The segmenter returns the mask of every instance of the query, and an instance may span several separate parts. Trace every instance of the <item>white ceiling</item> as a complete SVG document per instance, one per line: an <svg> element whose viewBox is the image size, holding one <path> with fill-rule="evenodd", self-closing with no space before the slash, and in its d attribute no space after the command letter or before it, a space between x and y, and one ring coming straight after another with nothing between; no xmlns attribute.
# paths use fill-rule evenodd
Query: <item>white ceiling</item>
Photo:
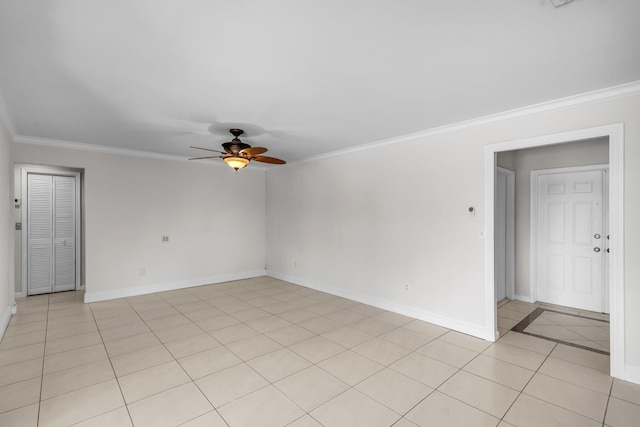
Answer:
<svg viewBox="0 0 640 427"><path fill-rule="evenodd" d="M247 130L247 143L269 147L269 155L292 161L559 98L640 80L640 0L577 0L556 9L550 0L323 0L230 1L212 0L54 0L32 1L0 0L0 96L4 98L5 120L17 136L85 143L190 157L200 154L190 144L219 149L231 126Z"/></svg>

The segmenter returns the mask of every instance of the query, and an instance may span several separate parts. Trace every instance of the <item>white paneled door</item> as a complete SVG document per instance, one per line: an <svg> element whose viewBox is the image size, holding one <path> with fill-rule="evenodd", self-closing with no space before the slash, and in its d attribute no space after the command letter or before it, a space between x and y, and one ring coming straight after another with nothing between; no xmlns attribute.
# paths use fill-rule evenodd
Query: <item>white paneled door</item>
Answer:
<svg viewBox="0 0 640 427"><path fill-rule="evenodd" d="M609 311L604 306L604 266L607 247L605 199L605 170L600 170L578 172L537 174L537 297L538 301L600 312Z"/></svg>
<svg viewBox="0 0 640 427"><path fill-rule="evenodd" d="M77 177L34 173L27 173L26 231L27 235L26 271L28 295L56 292L76 289L77 273L76 245L78 229L77 206Z"/></svg>

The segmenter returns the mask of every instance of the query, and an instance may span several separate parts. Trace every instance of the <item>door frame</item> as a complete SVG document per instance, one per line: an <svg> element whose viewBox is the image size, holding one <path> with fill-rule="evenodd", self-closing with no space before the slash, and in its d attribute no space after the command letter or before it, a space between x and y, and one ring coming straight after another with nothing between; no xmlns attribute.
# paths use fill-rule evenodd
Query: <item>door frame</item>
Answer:
<svg viewBox="0 0 640 427"><path fill-rule="evenodd" d="M487 339L494 341L498 338L497 323L497 310L495 302L494 261L494 227L495 179L496 157L499 152L550 145L575 142L582 140L607 136L609 144L609 231L612 238L609 242L610 251L608 276L610 301L610 376L626 380L625 363L625 355L624 264L624 123L603 126L487 145L485 149L485 226L485 335Z"/></svg>
<svg viewBox="0 0 640 427"><path fill-rule="evenodd" d="M75 212L76 217L75 232L75 290L80 290L82 286L82 234L82 221L81 210L82 202L81 198L82 176L82 170L72 168L45 166L15 165L20 168L21 181L20 185L22 202L21 207L22 236L21 241L22 250L21 257L21 292L22 296L28 296L27 282L28 278L27 272L28 264L28 218L27 211L28 207L27 186L27 174L37 174L75 177L76 181L75 194L76 201Z"/></svg>
<svg viewBox="0 0 640 427"><path fill-rule="evenodd" d="M531 303L537 301L538 287L537 266L538 268L538 177L544 175L598 171L604 171L605 173L603 180L603 202L604 206L603 217L603 233L606 233L609 207L608 192L608 186L609 164L598 164L596 165L590 165L547 169L533 170L530 173L530 249L530 287L529 294L531 298ZM606 256L603 256L603 263L602 267L603 275L603 291L602 300L603 308L608 301L605 293L609 291L609 286L606 265ZM603 237L603 243L605 238L606 234Z"/></svg>
<svg viewBox="0 0 640 427"><path fill-rule="evenodd" d="M514 299L515 295L515 177L516 173L512 170L498 166L496 166L496 174L504 175L506 178L506 198L505 202L506 206L505 229L506 229L505 256L505 274L506 278L505 285L505 294L507 299Z"/></svg>

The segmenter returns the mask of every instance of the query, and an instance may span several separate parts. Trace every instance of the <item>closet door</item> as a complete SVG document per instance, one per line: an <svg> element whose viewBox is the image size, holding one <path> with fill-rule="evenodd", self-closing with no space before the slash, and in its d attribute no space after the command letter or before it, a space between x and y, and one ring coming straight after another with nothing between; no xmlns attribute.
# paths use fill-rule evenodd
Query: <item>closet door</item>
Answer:
<svg viewBox="0 0 640 427"><path fill-rule="evenodd" d="M53 251L52 242L53 198L52 189L53 177L49 175L28 174L27 195L27 228L28 238L27 257L28 261L27 272L27 283L28 295L47 293L52 291L52 255Z"/></svg>
<svg viewBox="0 0 640 427"><path fill-rule="evenodd" d="M76 220L76 184L76 178L72 176L63 176L29 173L27 179L27 291L29 295L71 290L76 289Z"/></svg>
<svg viewBox="0 0 640 427"><path fill-rule="evenodd" d="M53 266L53 292L72 290L76 288L75 279L75 241L76 221L75 214L76 210L75 205L75 189L76 181L74 177L64 176L53 176L53 183L54 205L53 216L53 243L54 247Z"/></svg>

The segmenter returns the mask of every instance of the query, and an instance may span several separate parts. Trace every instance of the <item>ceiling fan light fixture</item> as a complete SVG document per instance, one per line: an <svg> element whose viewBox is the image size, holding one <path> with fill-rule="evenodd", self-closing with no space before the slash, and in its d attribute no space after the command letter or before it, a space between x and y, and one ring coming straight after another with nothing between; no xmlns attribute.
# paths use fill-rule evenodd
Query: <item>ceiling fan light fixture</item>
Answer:
<svg viewBox="0 0 640 427"><path fill-rule="evenodd" d="M237 171L247 166L251 160L263 163L276 164L286 164L286 161L272 157L259 155L269 151L264 147L254 147L241 141L238 136L244 133L241 129L230 129L230 131L235 138L231 141L222 144L223 151L191 146L191 148L222 154L220 155L212 155L201 157L190 158L190 160L221 158L232 168Z"/></svg>
<svg viewBox="0 0 640 427"><path fill-rule="evenodd" d="M225 163L235 170L241 169L247 166L249 162L249 159L243 157L237 156L228 156L224 158Z"/></svg>

